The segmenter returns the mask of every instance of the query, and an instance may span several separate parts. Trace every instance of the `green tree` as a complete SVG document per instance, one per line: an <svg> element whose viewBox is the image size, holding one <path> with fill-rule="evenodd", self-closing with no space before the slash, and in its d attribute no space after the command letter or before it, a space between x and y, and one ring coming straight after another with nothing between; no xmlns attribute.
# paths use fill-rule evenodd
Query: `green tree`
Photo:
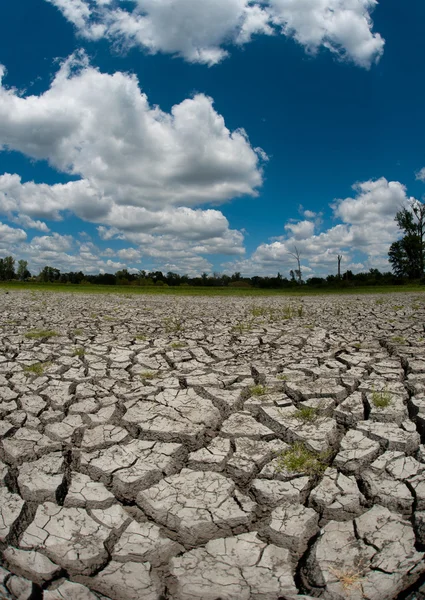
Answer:
<svg viewBox="0 0 425 600"><path fill-rule="evenodd" d="M48 282L54 282L59 280L60 278L60 270L57 269L46 265L40 273L39 277L40 281L47 283Z"/></svg>
<svg viewBox="0 0 425 600"><path fill-rule="evenodd" d="M424 276L425 254L425 204L415 200L410 208L405 208L397 213L395 219L400 230L404 232L404 236L390 246L389 253L389 261L395 274L400 277L407 277L411 279L421 278Z"/></svg>
<svg viewBox="0 0 425 600"><path fill-rule="evenodd" d="M31 276L31 274L28 269L28 262L24 260L19 260L18 263L17 275L19 280L23 281Z"/></svg>
<svg viewBox="0 0 425 600"><path fill-rule="evenodd" d="M0 280L10 280L15 278L15 261L12 256L8 256L3 259L0 259Z"/></svg>

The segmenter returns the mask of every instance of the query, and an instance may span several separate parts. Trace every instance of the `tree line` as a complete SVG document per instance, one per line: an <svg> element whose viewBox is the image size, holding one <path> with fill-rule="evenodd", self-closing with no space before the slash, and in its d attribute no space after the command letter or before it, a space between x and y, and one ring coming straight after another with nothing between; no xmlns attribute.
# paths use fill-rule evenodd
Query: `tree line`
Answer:
<svg viewBox="0 0 425 600"><path fill-rule="evenodd" d="M204 272L201 276L191 277L170 271L166 273L159 271L148 272L141 270L136 273L130 272L126 269L119 270L114 273L86 274L81 271L75 272L62 272L58 269L47 265L36 275L32 276L28 269L28 263L24 260L17 261L11 256L0 258L0 281L21 281L50 284L107 285L113 286L120 285L147 287L154 286L159 287L167 286L171 287L182 286L221 287L277 289L294 289L303 286L312 288L347 287L402 284L407 280L390 272L382 273L377 269L371 269L367 272L354 274L350 269L339 275L329 275L325 278L317 277L311 277L305 281L301 279L299 270L290 271L290 277L286 278L279 273L274 277L270 276L263 276L243 277L238 271L230 275L215 272L212 276Z"/></svg>
<svg viewBox="0 0 425 600"><path fill-rule="evenodd" d="M312 288L328 288L385 285L401 285L405 283L415 281L425 284L424 266L425 262L425 204L415 200L409 208L404 208L397 212L395 219L402 234L400 239L391 244L389 251L389 261L392 266L392 272L381 272L377 269L355 274L350 269L341 274L342 255L337 255L337 274L325 277L312 277L303 281L301 267L301 256L296 246L294 252L289 254L295 259L297 268L289 272L289 279L278 273L275 277L265 276L242 277L239 272L229 275L215 272L212 276L204 272L201 276L193 277L172 272L152 271L139 270L136 274L124 268L113 273L85 274L81 271L75 272L62 272L57 268L46 265L38 274L33 276L28 269L28 262L22 259L17 262L11 255L0 259L0 281L11 281L15 280L33 282L89 285L125 285L146 287L153 286L182 286L227 287L278 289L288 289L304 286Z"/></svg>

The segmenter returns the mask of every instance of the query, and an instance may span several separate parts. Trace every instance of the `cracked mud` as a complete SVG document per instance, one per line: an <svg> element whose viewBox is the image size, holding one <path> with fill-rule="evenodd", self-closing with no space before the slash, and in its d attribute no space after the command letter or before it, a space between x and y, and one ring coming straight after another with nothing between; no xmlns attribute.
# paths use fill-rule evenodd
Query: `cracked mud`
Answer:
<svg viewBox="0 0 425 600"><path fill-rule="evenodd" d="M358 297L189 298L131 295L85 295L15 292L0 294L0 600L287 600L315 598L365 600L425 600L425 295L410 294Z"/></svg>

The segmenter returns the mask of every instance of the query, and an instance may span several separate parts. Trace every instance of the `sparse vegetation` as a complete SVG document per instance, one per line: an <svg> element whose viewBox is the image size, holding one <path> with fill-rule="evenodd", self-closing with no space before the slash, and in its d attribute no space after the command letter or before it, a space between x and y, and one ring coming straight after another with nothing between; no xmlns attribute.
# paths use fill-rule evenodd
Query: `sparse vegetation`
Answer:
<svg viewBox="0 0 425 600"><path fill-rule="evenodd" d="M158 373L157 372L149 371L145 371L139 374L142 379L146 379L149 380L154 379L158 377Z"/></svg>
<svg viewBox="0 0 425 600"><path fill-rule="evenodd" d="M25 337L29 339L38 339L54 337L59 335L56 331L52 330L33 330L26 333Z"/></svg>
<svg viewBox="0 0 425 600"><path fill-rule="evenodd" d="M75 336L79 336L84 334L84 331L81 329L74 329L73 333Z"/></svg>
<svg viewBox="0 0 425 600"><path fill-rule="evenodd" d="M256 385L249 388L250 394L253 396L261 396L266 395L269 391L267 387L263 385Z"/></svg>
<svg viewBox="0 0 425 600"><path fill-rule="evenodd" d="M141 341L146 341L147 339L146 335L140 334L139 334L135 336L135 339Z"/></svg>
<svg viewBox="0 0 425 600"><path fill-rule="evenodd" d="M83 357L85 353L85 349L81 347L79 347L74 349L72 356L77 357Z"/></svg>
<svg viewBox="0 0 425 600"><path fill-rule="evenodd" d="M177 333L182 331L183 329L183 323L181 319L176 317L168 317L164 319L163 324L164 329L166 333Z"/></svg>
<svg viewBox="0 0 425 600"><path fill-rule="evenodd" d="M279 380L282 381L287 381L288 379L288 375L283 374L279 374L275 377Z"/></svg>
<svg viewBox="0 0 425 600"><path fill-rule="evenodd" d="M43 375L44 371L52 364L49 362L44 363L38 362L40 363L36 363L24 367L24 372L28 375L35 375L39 376Z"/></svg>
<svg viewBox="0 0 425 600"><path fill-rule="evenodd" d="M230 331L232 333L237 333L241 335L250 331L251 331L252 327L252 323L244 322L240 322L232 327Z"/></svg>
<svg viewBox="0 0 425 600"><path fill-rule="evenodd" d="M373 405L377 408L384 408L388 407L391 403L392 399L391 393L387 390L378 391L374 390L372 393L372 401Z"/></svg>
<svg viewBox="0 0 425 600"><path fill-rule="evenodd" d="M308 475L320 475L326 470L327 466L326 462L330 456L328 452L319 454L311 452L302 442L296 442L288 449L283 451L278 457L278 468L281 470L286 470L293 473L304 473Z"/></svg>
<svg viewBox="0 0 425 600"><path fill-rule="evenodd" d="M294 415L295 418L305 423L310 423L316 421L319 415L319 411L317 408L308 406L303 406L298 409Z"/></svg>
<svg viewBox="0 0 425 600"><path fill-rule="evenodd" d="M364 578L363 571L354 569L346 568L329 568L331 574L335 576L339 581L342 585L343 589L347 591L361 588L361 580Z"/></svg>
<svg viewBox="0 0 425 600"><path fill-rule="evenodd" d="M186 347L188 345L184 342L174 342L170 344L170 347L174 349L181 349Z"/></svg>
<svg viewBox="0 0 425 600"><path fill-rule="evenodd" d="M405 344L406 341L404 337L400 336L395 336L391 338L391 340L392 342L398 344Z"/></svg>

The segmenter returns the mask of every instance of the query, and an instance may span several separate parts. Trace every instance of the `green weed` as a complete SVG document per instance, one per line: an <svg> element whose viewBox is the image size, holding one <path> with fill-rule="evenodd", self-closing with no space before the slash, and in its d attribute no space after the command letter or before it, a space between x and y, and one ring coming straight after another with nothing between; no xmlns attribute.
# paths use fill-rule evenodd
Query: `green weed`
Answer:
<svg viewBox="0 0 425 600"><path fill-rule="evenodd" d="M395 336L391 338L391 340L392 342L398 344L405 344L406 341L404 337L400 336Z"/></svg>
<svg viewBox="0 0 425 600"><path fill-rule="evenodd" d="M249 390L252 396L262 396L267 394L269 390L266 386L262 385L257 385L249 387Z"/></svg>
<svg viewBox="0 0 425 600"><path fill-rule="evenodd" d="M313 422L318 418L319 414L318 409L313 407L307 406L303 406L299 409L298 409L294 415L295 418L305 423L309 423Z"/></svg>
<svg viewBox="0 0 425 600"><path fill-rule="evenodd" d="M26 332L25 337L29 339L37 339L54 337L59 335L56 331L52 330L33 330L27 333Z"/></svg>
<svg viewBox="0 0 425 600"><path fill-rule="evenodd" d="M168 317L164 319L163 324L164 329L166 333L177 333L182 331L183 327L183 323L181 319L176 317Z"/></svg>
<svg viewBox="0 0 425 600"><path fill-rule="evenodd" d="M150 380L155 379L158 377L158 373L151 371L145 371L139 374L142 379L145 379Z"/></svg>
<svg viewBox="0 0 425 600"><path fill-rule="evenodd" d="M388 407L391 403L392 400L391 393L386 390L382 391L373 391L372 394L372 402L376 408L384 408Z"/></svg>
<svg viewBox="0 0 425 600"><path fill-rule="evenodd" d="M85 352L85 349L81 347L74 349L72 356L76 357L80 357L84 356Z"/></svg>
<svg viewBox="0 0 425 600"><path fill-rule="evenodd" d="M324 452L319 454L311 452L302 442L296 442L288 449L283 451L278 457L278 469L296 473L304 473L308 475L320 475L326 470L327 466L326 462L329 458L329 452Z"/></svg>
<svg viewBox="0 0 425 600"><path fill-rule="evenodd" d="M43 375L44 371L52 364L48 362L44 363L35 363L31 365L27 366L24 367L24 372L29 375L35 375L39 376Z"/></svg>

